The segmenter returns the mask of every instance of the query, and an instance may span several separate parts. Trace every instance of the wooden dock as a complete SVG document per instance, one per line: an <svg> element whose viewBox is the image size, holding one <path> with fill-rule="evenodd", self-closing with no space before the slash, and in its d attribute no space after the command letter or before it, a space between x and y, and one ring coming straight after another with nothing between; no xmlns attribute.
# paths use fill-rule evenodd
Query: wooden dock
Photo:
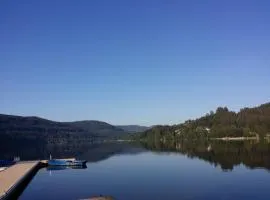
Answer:
<svg viewBox="0 0 270 200"><path fill-rule="evenodd" d="M48 165L48 160L42 160L38 161L25 161L19 162L7 168L2 171L0 171L0 200L16 199L16 195L20 194L33 177L39 169ZM75 160L75 158L68 158L66 159L60 159L63 160Z"/></svg>
<svg viewBox="0 0 270 200"><path fill-rule="evenodd" d="M33 172L38 170L40 168L40 164L42 164L38 161L28 161L24 162L20 162L0 172L0 199L8 199L8 196L12 193L23 183L25 179L29 178Z"/></svg>

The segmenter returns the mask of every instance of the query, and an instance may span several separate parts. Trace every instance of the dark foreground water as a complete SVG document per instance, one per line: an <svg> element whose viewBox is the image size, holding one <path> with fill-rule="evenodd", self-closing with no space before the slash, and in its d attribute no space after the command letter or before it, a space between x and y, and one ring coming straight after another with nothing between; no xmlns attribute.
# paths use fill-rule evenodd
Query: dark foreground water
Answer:
<svg viewBox="0 0 270 200"><path fill-rule="evenodd" d="M113 197L117 200L148 200L153 199L157 200L180 199L199 199L212 200L221 199L270 200L270 151L269 144L252 144L244 142L226 143L222 142L220 143L196 143L190 144L182 143L163 146L159 144L146 144L142 146L138 145L124 144L101 144L89 147L81 151L77 154L78 157L90 160L87 164L87 168L83 169L41 169L32 180L19 198L21 200L35 199L39 200L58 199L73 200L89 198L96 195L108 195ZM73 147L69 147L69 151L72 151Z"/></svg>

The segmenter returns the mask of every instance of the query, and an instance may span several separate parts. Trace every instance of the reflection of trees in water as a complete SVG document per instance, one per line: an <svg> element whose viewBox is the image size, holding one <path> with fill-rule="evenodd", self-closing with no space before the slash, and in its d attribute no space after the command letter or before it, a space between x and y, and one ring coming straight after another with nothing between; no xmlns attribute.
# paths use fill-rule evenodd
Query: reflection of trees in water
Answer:
<svg viewBox="0 0 270 200"><path fill-rule="evenodd" d="M123 143L76 143L76 142L69 144L61 145L51 144L47 144L43 142L20 141L15 143L9 143L9 145L5 147L0 147L0 159L11 159L15 156L19 156L23 160L49 159L50 153L53 158L62 158L75 157L79 159L83 159L92 162L103 160L108 158L116 154L134 154L139 153L145 150L141 146L137 144Z"/></svg>
<svg viewBox="0 0 270 200"><path fill-rule="evenodd" d="M55 158L73 157L79 154L87 148L90 144L79 144L77 145L76 143L72 145L50 145L43 141L31 140L18 140L20 141L13 140L13 141L8 143L8 145L0 147L0 158L5 159L11 159L15 156L19 156L22 160L32 160L45 159L49 159L50 154Z"/></svg>
<svg viewBox="0 0 270 200"><path fill-rule="evenodd" d="M132 154L139 153L143 151L145 151L139 146L134 144L126 143L96 143L86 144L76 145L76 142L75 144L65 145L53 145L47 146L46 151L51 153L55 158L76 157L76 158L86 160L90 162L94 162L107 159L108 158L116 154Z"/></svg>
<svg viewBox="0 0 270 200"><path fill-rule="evenodd" d="M134 154L142 152L146 149L150 149L154 151L167 152L178 152L188 156L190 158L199 158L215 166L219 166L224 170L232 170L236 165L243 164L250 168L256 168L261 167L270 170L270 143L259 143L255 141L235 141L231 142L221 141L167 141L163 143L155 141L147 141L147 143L138 144L130 143L95 143L97 144L89 143L74 143L67 145L48 145L39 141L30 141L10 143L7 145L0 146L0 159L9 159L15 156L20 156L22 160L48 159L50 154L55 158L75 157L79 159L84 159L93 162L103 160L117 154Z"/></svg>
<svg viewBox="0 0 270 200"><path fill-rule="evenodd" d="M250 168L265 168L270 170L270 143L251 141L234 141L230 142L222 141L200 141L179 141L177 142L173 141L165 143L150 142L142 144L147 148L156 151L170 151L179 152L186 155L191 158L198 158L208 162L216 166L220 166L224 171L233 170L233 167L237 165L242 164Z"/></svg>
<svg viewBox="0 0 270 200"><path fill-rule="evenodd" d="M42 159L44 154L45 148L44 150L45 145L44 141L40 140L24 139L12 139L14 140L10 140L3 142L2 140L0 143L0 158L3 159L13 159L13 157L18 156L24 159L25 160L29 160Z"/></svg>
<svg viewBox="0 0 270 200"><path fill-rule="evenodd" d="M93 162L97 161L104 160L114 155L121 154L135 154L140 153L145 151L145 149L141 147L141 145L140 144L132 143L122 143L113 142L109 143L103 143L95 144L91 145L88 149L81 154L79 156L80 159L89 160L87 161Z"/></svg>

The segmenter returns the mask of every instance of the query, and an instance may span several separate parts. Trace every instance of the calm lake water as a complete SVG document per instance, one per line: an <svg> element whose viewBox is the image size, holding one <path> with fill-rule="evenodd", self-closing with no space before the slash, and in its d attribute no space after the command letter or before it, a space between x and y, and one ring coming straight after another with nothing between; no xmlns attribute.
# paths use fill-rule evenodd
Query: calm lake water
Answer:
<svg viewBox="0 0 270 200"><path fill-rule="evenodd" d="M182 199L202 199L209 200L223 199L268 200L270 196L270 148L269 144L263 144L242 142L228 143L224 142L214 143L194 143L190 144L182 143L166 145L152 144L137 145L120 143L114 144L98 144L87 147L80 148L76 147L55 147L54 152L57 156L75 153L78 158L86 159L90 161L85 169L50 169L44 168L39 171L23 192L19 198L21 200L37 199L41 200L56 199L75 200L88 198L98 195L108 195L113 197L117 200ZM62 153L59 149L63 149Z"/></svg>

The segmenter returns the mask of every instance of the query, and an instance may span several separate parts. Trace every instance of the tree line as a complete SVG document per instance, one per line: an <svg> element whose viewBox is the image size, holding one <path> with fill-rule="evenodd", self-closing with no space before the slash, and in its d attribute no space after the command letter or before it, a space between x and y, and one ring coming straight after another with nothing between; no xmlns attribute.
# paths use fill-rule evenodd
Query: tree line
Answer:
<svg viewBox="0 0 270 200"><path fill-rule="evenodd" d="M229 137L251 137L264 138L270 136L270 103L266 103L254 108L244 108L237 112L231 111L226 107L218 107L216 111L212 111L201 117L197 119L193 120L188 120L181 124L170 126L156 126L144 132L139 135L135 136L136 139L144 140L148 140L165 142L171 140L194 139L216 138Z"/></svg>

